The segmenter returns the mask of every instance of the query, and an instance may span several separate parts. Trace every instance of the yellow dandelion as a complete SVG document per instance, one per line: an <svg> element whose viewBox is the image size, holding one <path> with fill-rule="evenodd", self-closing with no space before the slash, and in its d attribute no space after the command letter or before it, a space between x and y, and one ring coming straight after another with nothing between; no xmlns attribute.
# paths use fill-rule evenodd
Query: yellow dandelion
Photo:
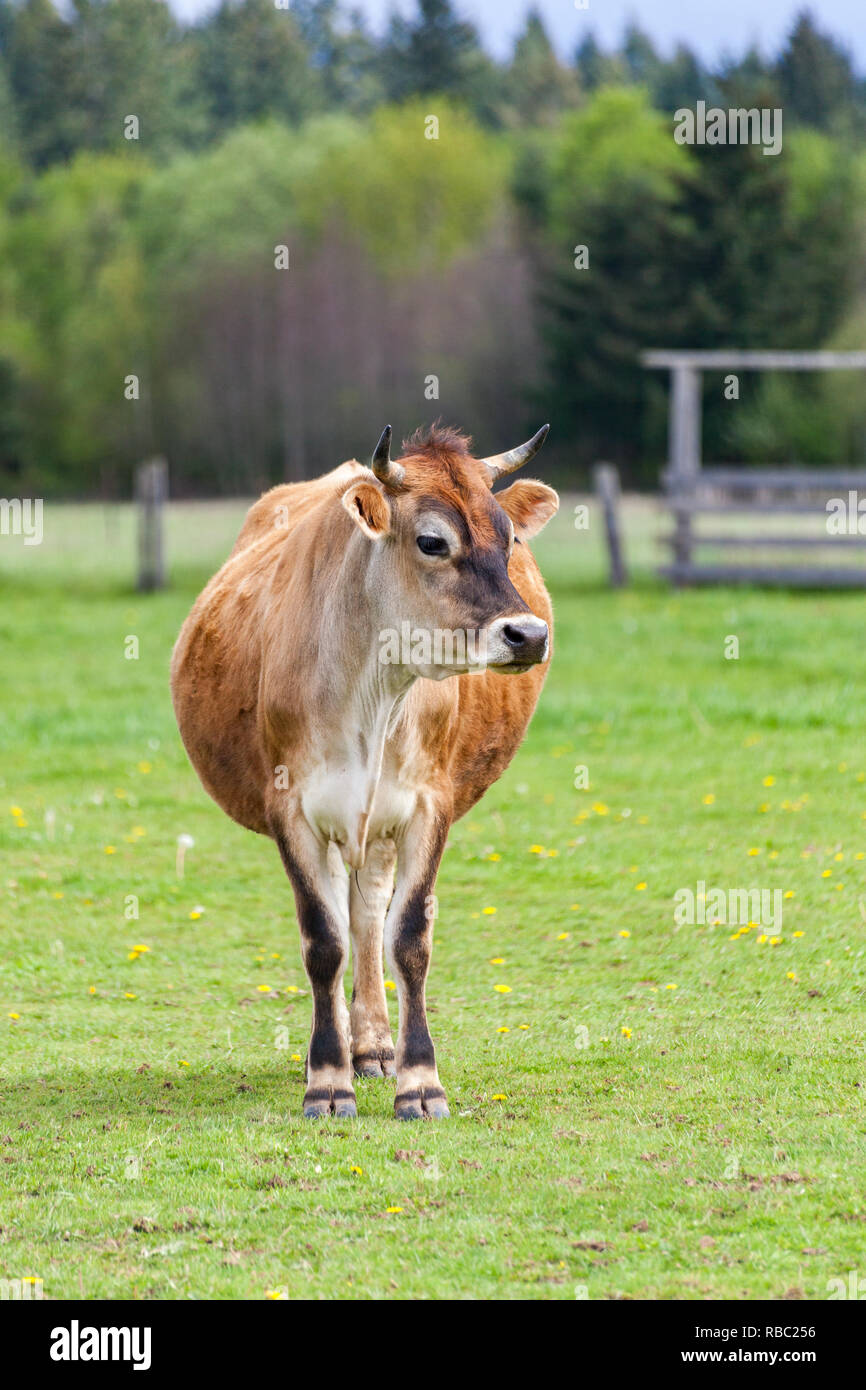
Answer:
<svg viewBox="0 0 866 1390"><path fill-rule="evenodd" d="M632 1036L631 1029L627 1027L623 1026L621 1029L621 1035L628 1039Z"/></svg>
<svg viewBox="0 0 866 1390"><path fill-rule="evenodd" d="M116 847L112 845L106 845L104 849L105 854L112 854L116 853Z"/></svg>
<svg viewBox="0 0 866 1390"><path fill-rule="evenodd" d="M490 958L489 964L494 965L502 965L505 963L505 959L501 957Z"/></svg>
<svg viewBox="0 0 866 1390"><path fill-rule="evenodd" d="M797 982L798 978L794 971L787 971L786 978L792 981Z"/></svg>
<svg viewBox="0 0 866 1390"><path fill-rule="evenodd" d="M151 770L151 762L142 759L137 765L137 770L142 774L148 774Z"/></svg>
<svg viewBox="0 0 866 1390"><path fill-rule="evenodd" d="M510 986L503 984L499 984L494 986L495 991L503 994L505 993L512 992Z"/></svg>
<svg viewBox="0 0 866 1390"><path fill-rule="evenodd" d="M761 852L760 848L753 847L748 849L748 854L750 857L754 857L758 856Z"/></svg>
<svg viewBox="0 0 866 1390"><path fill-rule="evenodd" d="M129 992L125 992L123 997L129 1000L133 1000L137 998L136 994Z"/></svg>
<svg viewBox="0 0 866 1390"><path fill-rule="evenodd" d="M631 935L630 931L624 929L619 931L618 935L622 938L627 938Z"/></svg>
<svg viewBox="0 0 866 1390"><path fill-rule="evenodd" d="M776 779L774 775L767 775L763 780L763 785L766 787L771 787L775 785Z"/></svg>
<svg viewBox="0 0 866 1390"><path fill-rule="evenodd" d="M770 945L775 946L782 943L784 939L782 936L775 936L770 938Z"/></svg>
<svg viewBox="0 0 866 1390"><path fill-rule="evenodd" d="M492 1095L491 1099L495 1101L503 1101L507 1099L506 1093L497 1093Z"/></svg>
<svg viewBox="0 0 866 1390"><path fill-rule="evenodd" d="M594 813L600 816L608 815L609 807L604 803L600 802L596 802L591 806Z"/></svg>
<svg viewBox="0 0 866 1390"><path fill-rule="evenodd" d="M560 941L568 940L570 937L570 933L566 932L562 932L558 934L556 939Z"/></svg>
<svg viewBox="0 0 866 1390"><path fill-rule="evenodd" d="M396 985L394 981L389 979L385 979L384 984L385 988L392 991L396 991Z"/></svg>
<svg viewBox="0 0 866 1390"><path fill-rule="evenodd" d="M202 916L202 912L197 910L191 910L189 913L189 920L198 920Z"/></svg>
<svg viewBox="0 0 866 1390"><path fill-rule="evenodd" d="M675 983L669 983L665 985L665 989L672 990L676 990L679 986Z"/></svg>
<svg viewBox="0 0 866 1390"><path fill-rule="evenodd" d="M272 992L271 990L271 986L267 984L260 984L256 987L259 992L268 993Z"/></svg>
<svg viewBox="0 0 866 1390"><path fill-rule="evenodd" d="M642 891L646 889L647 885L646 881L641 881L635 886L635 891Z"/></svg>
<svg viewBox="0 0 866 1390"><path fill-rule="evenodd" d="M495 852L488 855L487 858L489 862L499 862L502 858L501 854Z"/></svg>
<svg viewBox="0 0 866 1390"><path fill-rule="evenodd" d="M714 793L708 793L703 796L702 800L704 805L711 805L715 803L716 798Z"/></svg>
<svg viewBox="0 0 866 1390"><path fill-rule="evenodd" d="M797 930L792 933L794 938L799 938L803 937L805 933L801 930Z"/></svg>
<svg viewBox="0 0 866 1390"><path fill-rule="evenodd" d="M403 1212L404 1208L400 1206L390 1206L386 1208L386 1214L399 1214Z"/></svg>
<svg viewBox="0 0 866 1390"><path fill-rule="evenodd" d="M792 899L795 895L795 890L786 890L783 895L785 899Z"/></svg>
<svg viewBox="0 0 866 1390"><path fill-rule="evenodd" d="M493 906L487 906L482 909L483 915L495 915L497 911L497 908Z"/></svg>
<svg viewBox="0 0 866 1390"><path fill-rule="evenodd" d="M359 1176L363 1176L363 1171L361 1167L357 1165L351 1165L349 1171L354 1174Z"/></svg>
<svg viewBox="0 0 866 1390"><path fill-rule="evenodd" d="M767 942L768 938L766 934L762 934L757 937L757 941L759 944L763 944Z"/></svg>
<svg viewBox="0 0 866 1390"><path fill-rule="evenodd" d="M9 809L11 814L15 817L19 817L23 815L23 810L20 806L12 805Z"/></svg>
<svg viewBox="0 0 866 1390"><path fill-rule="evenodd" d="M96 986L92 985L89 988L89 994L94 995L96 992Z"/></svg>
<svg viewBox="0 0 866 1390"><path fill-rule="evenodd" d="M542 845L534 844L529 847L529 852L535 854L543 855L546 851Z"/></svg>
<svg viewBox="0 0 866 1390"><path fill-rule="evenodd" d="M501 1026L496 1029L497 1033L502 1034L506 1034L510 1032L509 1027L505 1026Z"/></svg>
<svg viewBox="0 0 866 1390"><path fill-rule="evenodd" d="M294 1053L296 1054L292 1054L290 1059L294 1062L299 1062L303 1059L300 1054Z"/></svg>
<svg viewBox="0 0 866 1390"><path fill-rule="evenodd" d="M831 876L833 871L830 869L825 869L822 873L822 877L827 878Z"/></svg>
<svg viewBox="0 0 866 1390"><path fill-rule="evenodd" d="M9 1019L13 1021L18 1021L20 1018L20 1013L12 1011L8 1015Z"/></svg>

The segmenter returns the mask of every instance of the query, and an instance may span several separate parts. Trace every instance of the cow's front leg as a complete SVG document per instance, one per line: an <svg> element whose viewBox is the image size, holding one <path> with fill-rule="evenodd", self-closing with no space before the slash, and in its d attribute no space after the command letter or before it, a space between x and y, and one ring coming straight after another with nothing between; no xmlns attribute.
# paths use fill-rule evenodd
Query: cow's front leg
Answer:
<svg viewBox="0 0 866 1390"><path fill-rule="evenodd" d="M399 993L399 1028L396 1052L397 1080L395 1115L399 1120L448 1118L449 1112L445 1094L438 1077L433 1044L427 1023L425 990L432 949L434 910L433 888L448 829L448 816L430 812L417 815L399 848L397 885L385 926L385 949Z"/></svg>
<svg viewBox="0 0 866 1390"><path fill-rule="evenodd" d="M365 1077L395 1076L396 1072L394 1051L384 985L383 964L383 938L385 917L393 892L396 849L393 839L372 841L368 849L364 866L351 874L349 907L353 962L353 988L351 1008L351 1025L353 1064L356 1074Z"/></svg>
<svg viewBox="0 0 866 1390"><path fill-rule="evenodd" d="M302 1113L309 1119L331 1114L341 1117L356 1117L356 1102L353 1086L348 1013L344 996L343 977L348 957L348 901L346 876L332 846L321 845L301 816L277 835L280 851L294 891L300 931L302 956L311 987L313 1007L311 1036L306 1067L307 1084Z"/></svg>

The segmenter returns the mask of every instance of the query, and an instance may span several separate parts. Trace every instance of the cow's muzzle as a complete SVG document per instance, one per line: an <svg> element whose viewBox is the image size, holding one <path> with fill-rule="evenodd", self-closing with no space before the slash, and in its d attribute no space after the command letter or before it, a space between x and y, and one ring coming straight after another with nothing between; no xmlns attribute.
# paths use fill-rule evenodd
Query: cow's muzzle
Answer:
<svg viewBox="0 0 866 1390"><path fill-rule="evenodd" d="M487 634L487 667L507 672L518 672L546 660L549 652L549 634L547 622L530 614L523 613L500 618L492 623Z"/></svg>

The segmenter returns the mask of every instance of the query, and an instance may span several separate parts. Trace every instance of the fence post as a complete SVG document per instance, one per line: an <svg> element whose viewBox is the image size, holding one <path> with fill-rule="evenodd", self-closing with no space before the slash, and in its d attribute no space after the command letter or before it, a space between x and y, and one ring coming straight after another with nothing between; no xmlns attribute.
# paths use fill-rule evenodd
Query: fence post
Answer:
<svg viewBox="0 0 866 1390"><path fill-rule="evenodd" d="M671 369L669 445L670 450L668 486L674 500L693 501L701 467L701 375L699 369L688 365L678 364ZM692 551L692 516L688 510L674 511L675 531L675 566L690 566Z"/></svg>
<svg viewBox="0 0 866 1390"><path fill-rule="evenodd" d="M136 468L135 493L137 507L138 541L138 588L142 593L165 588L164 506L168 491L168 473L166 460L158 456L141 464Z"/></svg>
<svg viewBox="0 0 866 1390"><path fill-rule="evenodd" d="M600 463L595 466L594 473L595 488L601 504L605 525L610 565L610 585L615 588L622 587L627 581L627 577L623 555L619 523L620 488L618 471L614 465Z"/></svg>

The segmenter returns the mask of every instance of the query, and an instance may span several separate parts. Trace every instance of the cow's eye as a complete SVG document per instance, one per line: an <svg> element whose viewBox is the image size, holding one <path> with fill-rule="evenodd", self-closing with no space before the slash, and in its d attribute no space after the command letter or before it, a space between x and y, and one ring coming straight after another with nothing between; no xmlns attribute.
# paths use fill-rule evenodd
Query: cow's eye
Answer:
<svg viewBox="0 0 866 1390"><path fill-rule="evenodd" d="M435 535L422 535L417 538L417 544L420 550L426 555L445 555L449 552L447 543L441 536Z"/></svg>

